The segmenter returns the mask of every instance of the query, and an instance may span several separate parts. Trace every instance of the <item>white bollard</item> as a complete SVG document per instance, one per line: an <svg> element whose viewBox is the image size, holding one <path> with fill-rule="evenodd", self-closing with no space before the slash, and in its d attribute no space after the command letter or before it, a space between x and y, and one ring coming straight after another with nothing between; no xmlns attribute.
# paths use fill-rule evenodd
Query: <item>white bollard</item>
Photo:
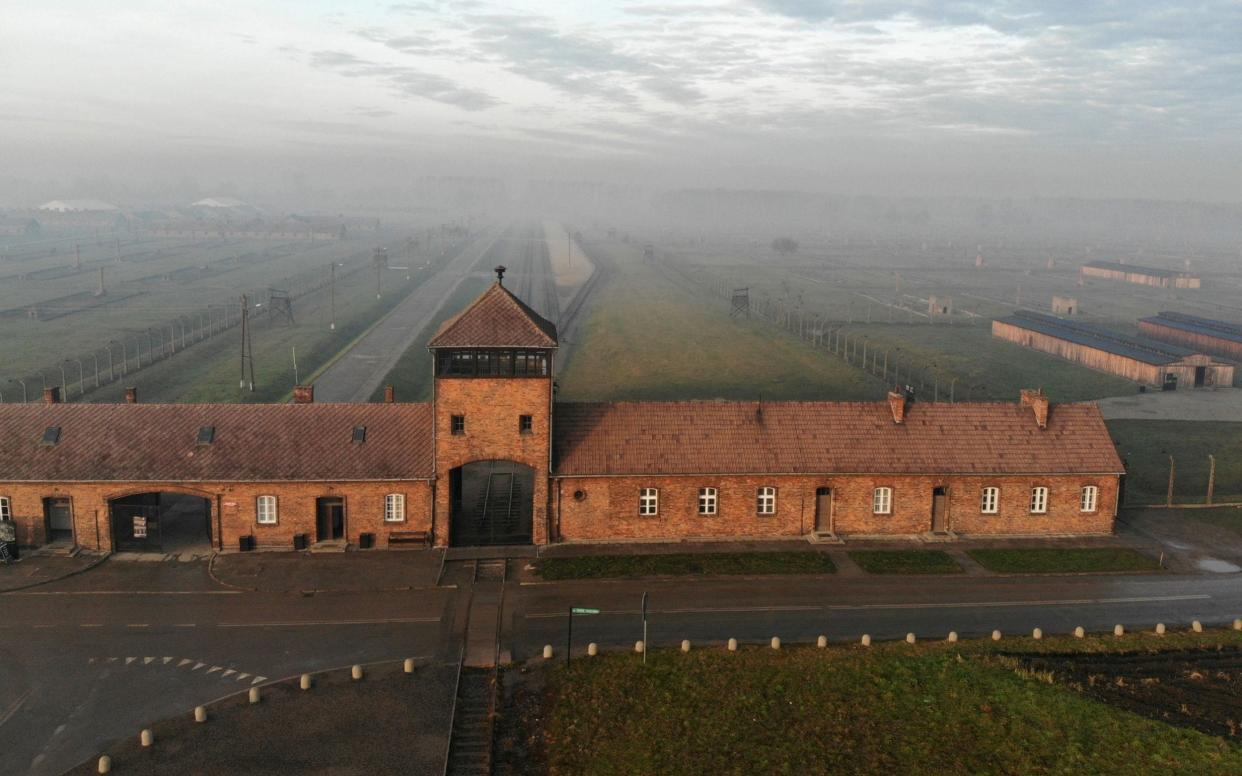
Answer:
<svg viewBox="0 0 1242 776"><path fill-rule="evenodd" d="M773 650L781 650L781 641L779 637L771 637L770 645Z"/></svg>
<svg viewBox="0 0 1242 776"><path fill-rule="evenodd" d="M1125 632L1124 626L1120 624L1116 624L1113 630L1114 636L1119 637L1124 636Z"/></svg>
<svg viewBox="0 0 1242 776"><path fill-rule="evenodd" d="M406 658L403 663L403 669L404 673L409 674L413 674L415 667L415 662L413 658Z"/></svg>
<svg viewBox="0 0 1242 776"><path fill-rule="evenodd" d="M1235 619L1233 622L1233 629L1236 631L1242 631L1242 619Z"/></svg>
<svg viewBox="0 0 1242 776"><path fill-rule="evenodd" d="M683 640L681 643L681 650L684 654L690 652L691 648L691 642L688 640Z"/></svg>
<svg viewBox="0 0 1242 776"><path fill-rule="evenodd" d="M195 707L194 712L194 718L197 723L204 723L207 719L207 715L205 707L200 705Z"/></svg>
<svg viewBox="0 0 1242 776"><path fill-rule="evenodd" d="M353 665L351 669L351 676L352 680L357 681L363 679L363 669L361 665Z"/></svg>
<svg viewBox="0 0 1242 776"><path fill-rule="evenodd" d="M954 643L958 641L958 635L956 631L950 631L947 636L947 642Z"/></svg>
<svg viewBox="0 0 1242 776"><path fill-rule="evenodd" d="M871 636L868 634L863 634L860 640L860 642L863 647L867 647L871 646Z"/></svg>
<svg viewBox="0 0 1242 776"><path fill-rule="evenodd" d="M992 641L1000 641L1002 637L1001 631L997 630L994 630L991 635Z"/></svg>
<svg viewBox="0 0 1242 776"><path fill-rule="evenodd" d="M249 704L256 704L260 702L260 691L258 687L252 687L249 691Z"/></svg>
<svg viewBox="0 0 1242 776"><path fill-rule="evenodd" d="M636 653L641 654L645 651L645 646L644 641L640 640L635 642L635 646L634 648Z"/></svg>
<svg viewBox="0 0 1242 776"><path fill-rule="evenodd" d="M1043 635L1041 628L1035 627L1032 632L1032 638L1035 640L1041 640Z"/></svg>
<svg viewBox="0 0 1242 776"><path fill-rule="evenodd" d="M587 649L587 656L596 656L598 653L598 645L593 642L588 644Z"/></svg>
<svg viewBox="0 0 1242 776"><path fill-rule="evenodd" d="M151 729L143 729L140 734L140 743L142 747L149 747L153 745L154 739L153 733Z"/></svg>
<svg viewBox="0 0 1242 776"><path fill-rule="evenodd" d="M728 651L735 652L738 650L738 641L734 638L730 638L727 643L727 647Z"/></svg>
<svg viewBox="0 0 1242 776"><path fill-rule="evenodd" d="M553 647L550 645L545 645L543 649L543 659L551 659L553 656Z"/></svg>
<svg viewBox="0 0 1242 776"><path fill-rule="evenodd" d="M1194 620L1192 623L1192 630L1197 633L1201 633L1203 631L1203 627L1200 621Z"/></svg>
<svg viewBox="0 0 1242 776"><path fill-rule="evenodd" d="M301 674L300 681L299 685L301 690L310 690L312 686L312 678L310 674Z"/></svg>
<svg viewBox="0 0 1242 776"><path fill-rule="evenodd" d="M1085 638L1085 629L1081 626L1077 626L1073 633L1076 638Z"/></svg>
<svg viewBox="0 0 1242 776"><path fill-rule="evenodd" d="M1155 627L1155 633L1158 635L1164 635L1166 632L1166 627L1164 623L1157 623Z"/></svg>
<svg viewBox="0 0 1242 776"><path fill-rule="evenodd" d="M107 755L101 755L98 761L97 771L101 774L105 774L110 772L112 763L111 758Z"/></svg>
<svg viewBox="0 0 1242 776"><path fill-rule="evenodd" d="M909 644L916 644L916 634L911 632L906 634L905 641Z"/></svg>
<svg viewBox="0 0 1242 776"><path fill-rule="evenodd" d="M828 638L824 635L820 635L817 639L817 648L826 648L828 644Z"/></svg>

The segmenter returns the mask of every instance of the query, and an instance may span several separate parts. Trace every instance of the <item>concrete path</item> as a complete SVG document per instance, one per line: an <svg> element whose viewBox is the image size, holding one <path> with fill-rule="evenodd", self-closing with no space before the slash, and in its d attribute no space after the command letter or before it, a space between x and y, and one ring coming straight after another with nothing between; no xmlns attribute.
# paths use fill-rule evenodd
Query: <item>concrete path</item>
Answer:
<svg viewBox="0 0 1242 776"><path fill-rule="evenodd" d="M1242 390L1223 388L1206 390L1150 391L1146 393L1098 400L1098 405L1106 419L1184 420L1189 421L1242 421Z"/></svg>
<svg viewBox="0 0 1242 776"><path fill-rule="evenodd" d="M468 245L439 272L425 281L373 328L315 379L316 402L367 402L400 358L417 339L461 281L470 274L476 262L490 249L499 234L491 231Z"/></svg>

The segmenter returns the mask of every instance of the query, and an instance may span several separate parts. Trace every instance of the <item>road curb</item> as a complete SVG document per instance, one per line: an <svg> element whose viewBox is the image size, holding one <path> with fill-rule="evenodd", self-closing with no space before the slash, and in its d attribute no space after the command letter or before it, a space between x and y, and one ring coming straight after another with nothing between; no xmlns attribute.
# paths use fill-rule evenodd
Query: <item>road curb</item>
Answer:
<svg viewBox="0 0 1242 776"><path fill-rule="evenodd" d="M101 564L113 554L109 552L104 554L88 565L82 568L73 570L60 576L45 580L34 582L24 585L0 591L0 595L27 590L36 587L64 580L91 570Z"/></svg>

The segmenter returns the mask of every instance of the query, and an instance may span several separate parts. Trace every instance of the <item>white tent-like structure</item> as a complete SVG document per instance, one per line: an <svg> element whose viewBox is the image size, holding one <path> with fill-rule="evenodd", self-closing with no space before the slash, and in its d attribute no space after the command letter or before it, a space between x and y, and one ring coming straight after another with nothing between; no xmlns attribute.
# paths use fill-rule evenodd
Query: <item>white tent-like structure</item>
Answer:
<svg viewBox="0 0 1242 776"><path fill-rule="evenodd" d="M85 212L116 211L120 209L116 206L103 200L90 198L75 199L53 200L39 206L39 210L55 212Z"/></svg>

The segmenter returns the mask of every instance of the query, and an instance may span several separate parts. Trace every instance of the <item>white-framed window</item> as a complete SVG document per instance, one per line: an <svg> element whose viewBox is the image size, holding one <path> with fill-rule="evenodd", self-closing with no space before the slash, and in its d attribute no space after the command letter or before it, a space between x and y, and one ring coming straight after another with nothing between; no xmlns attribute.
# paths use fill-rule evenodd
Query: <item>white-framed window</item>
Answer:
<svg viewBox="0 0 1242 776"><path fill-rule="evenodd" d="M10 498L6 496L0 496L0 520L12 520L11 503Z"/></svg>
<svg viewBox="0 0 1242 776"><path fill-rule="evenodd" d="M1043 514L1047 512L1048 500L1048 488L1043 486L1036 486L1031 489L1030 500L1030 512L1033 514Z"/></svg>
<svg viewBox="0 0 1242 776"><path fill-rule="evenodd" d="M257 497L256 502L256 522L260 524L275 524L278 522L277 501L277 497L270 495L262 495Z"/></svg>
<svg viewBox="0 0 1242 776"><path fill-rule="evenodd" d="M712 487L704 487L699 489L698 502L698 513L701 515L715 515L717 512L718 500L718 492L716 488Z"/></svg>
<svg viewBox="0 0 1242 776"><path fill-rule="evenodd" d="M639 514L643 516L654 516L658 514L659 493L657 488L642 488L640 491L639 508Z"/></svg>
<svg viewBox="0 0 1242 776"><path fill-rule="evenodd" d="M777 491L775 487L767 486L758 489L757 494L757 513L761 515L771 515L776 513L776 499Z"/></svg>
<svg viewBox="0 0 1242 776"><path fill-rule="evenodd" d="M1088 485L1081 488L1080 501L1080 512L1095 512L1097 508L1099 491L1098 487L1093 485Z"/></svg>
<svg viewBox="0 0 1242 776"><path fill-rule="evenodd" d="M982 488L981 494L980 511L985 514L996 514L999 509L999 488L992 486Z"/></svg>
<svg viewBox="0 0 1242 776"><path fill-rule="evenodd" d="M883 515L891 514L892 506L892 487L879 487L874 489L873 494L873 513Z"/></svg>
<svg viewBox="0 0 1242 776"><path fill-rule="evenodd" d="M384 508L384 522L405 522L405 495L401 493L391 493L385 495Z"/></svg>

